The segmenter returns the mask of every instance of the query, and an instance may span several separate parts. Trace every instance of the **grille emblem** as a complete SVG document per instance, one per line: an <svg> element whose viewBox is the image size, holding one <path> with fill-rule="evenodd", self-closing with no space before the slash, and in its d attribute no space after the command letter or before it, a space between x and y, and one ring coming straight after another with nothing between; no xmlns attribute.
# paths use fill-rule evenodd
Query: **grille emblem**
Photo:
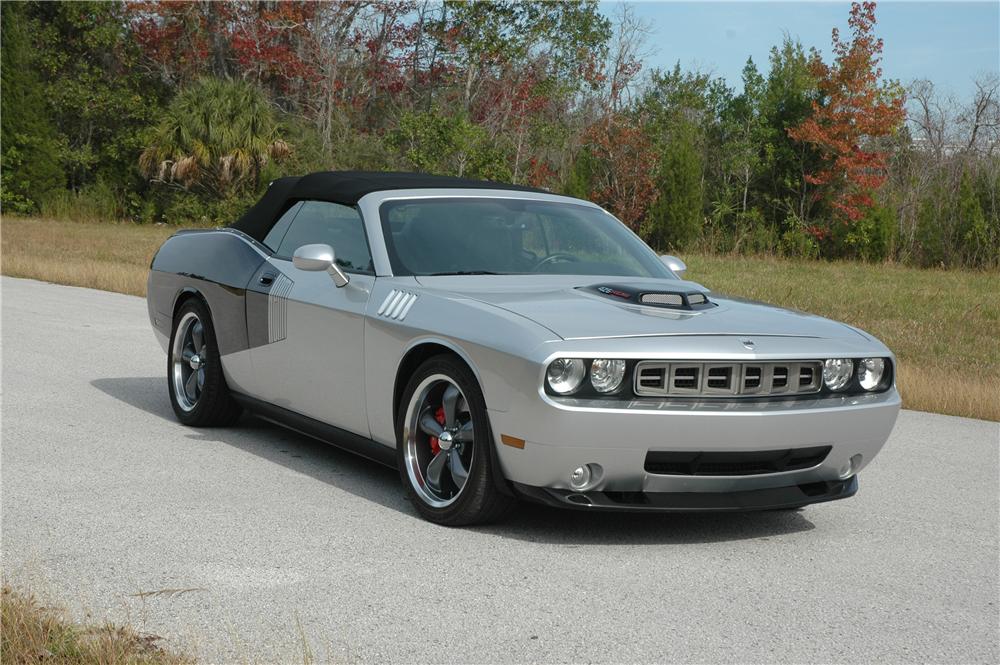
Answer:
<svg viewBox="0 0 1000 665"><path fill-rule="evenodd" d="M749 350L753 350L755 346L754 342L752 340L748 339L741 339L741 342L745 348Z"/></svg>

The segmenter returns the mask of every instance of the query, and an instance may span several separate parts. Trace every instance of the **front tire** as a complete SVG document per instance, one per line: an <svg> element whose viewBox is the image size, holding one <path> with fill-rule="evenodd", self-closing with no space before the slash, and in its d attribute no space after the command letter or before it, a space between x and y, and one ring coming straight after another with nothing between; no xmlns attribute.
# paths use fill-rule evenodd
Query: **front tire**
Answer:
<svg viewBox="0 0 1000 665"><path fill-rule="evenodd" d="M514 499L498 492L491 448L493 438L482 392L472 372L453 356L441 355L425 361L412 376L403 394L396 425L398 465L402 481L412 502L423 518L435 523L448 526L479 524L496 520L506 514L514 504Z"/></svg>
<svg viewBox="0 0 1000 665"><path fill-rule="evenodd" d="M199 298L190 298L178 309L173 324L167 363L168 387L172 407L179 421L186 425L198 427L224 426L234 423L243 411L232 397L224 377L213 324L207 307Z"/></svg>

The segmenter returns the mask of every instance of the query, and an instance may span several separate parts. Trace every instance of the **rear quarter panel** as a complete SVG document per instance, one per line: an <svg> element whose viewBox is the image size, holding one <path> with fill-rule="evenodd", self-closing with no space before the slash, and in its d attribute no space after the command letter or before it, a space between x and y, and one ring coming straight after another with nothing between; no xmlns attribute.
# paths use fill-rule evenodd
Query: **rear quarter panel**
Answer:
<svg viewBox="0 0 1000 665"><path fill-rule="evenodd" d="M179 299L186 293L198 293L205 299L212 313L220 354L224 356L246 350L248 346L245 299L247 284L266 257L265 251L243 235L233 231L211 230L207 231L185 231L168 238L153 258L147 285L147 304L152 325L161 339L169 339L174 311Z"/></svg>

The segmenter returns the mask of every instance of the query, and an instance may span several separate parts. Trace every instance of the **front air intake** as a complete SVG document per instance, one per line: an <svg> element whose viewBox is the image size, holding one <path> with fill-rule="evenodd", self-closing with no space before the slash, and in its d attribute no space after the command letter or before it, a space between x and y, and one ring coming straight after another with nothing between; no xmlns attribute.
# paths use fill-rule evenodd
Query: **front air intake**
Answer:
<svg viewBox="0 0 1000 665"><path fill-rule="evenodd" d="M690 288L683 288L648 291L636 286L616 284L601 284L588 287L577 287L583 290L620 302L629 303L661 308L680 310L701 310L717 306L709 300L707 293Z"/></svg>
<svg viewBox="0 0 1000 665"><path fill-rule="evenodd" d="M644 466L646 472L659 475L701 476L735 476L758 475L808 469L819 465L825 460L832 448L830 445L802 448L778 450L754 451L664 451L652 450L647 453Z"/></svg>
<svg viewBox="0 0 1000 665"><path fill-rule="evenodd" d="M642 304L661 305L675 307L684 305L684 300L681 295L672 293L645 293L640 296L640 301Z"/></svg>

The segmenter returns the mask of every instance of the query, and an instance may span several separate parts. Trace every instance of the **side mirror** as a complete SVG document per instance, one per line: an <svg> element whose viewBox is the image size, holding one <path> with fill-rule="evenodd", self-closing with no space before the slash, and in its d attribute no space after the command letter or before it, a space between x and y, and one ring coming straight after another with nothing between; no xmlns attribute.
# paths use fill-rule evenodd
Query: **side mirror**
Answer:
<svg viewBox="0 0 1000 665"><path fill-rule="evenodd" d="M668 268L682 278L687 269L686 264L680 259L671 255L661 255L659 258Z"/></svg>
<svg viewBox="0 0 1000 665"><path fill-rule="evenodd" d="M312 244L299 247L294 253L292 260L295 267L304 271L326 271L338 288L346 286L349 282L349 278L343 271L336 262L333 248L326 244Z"/></svg>

